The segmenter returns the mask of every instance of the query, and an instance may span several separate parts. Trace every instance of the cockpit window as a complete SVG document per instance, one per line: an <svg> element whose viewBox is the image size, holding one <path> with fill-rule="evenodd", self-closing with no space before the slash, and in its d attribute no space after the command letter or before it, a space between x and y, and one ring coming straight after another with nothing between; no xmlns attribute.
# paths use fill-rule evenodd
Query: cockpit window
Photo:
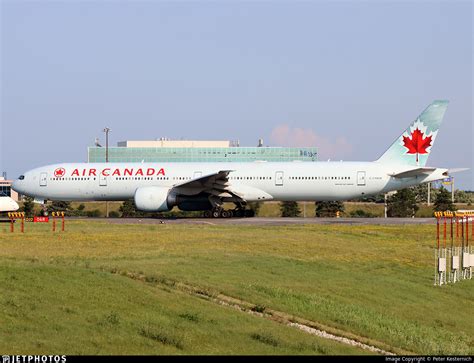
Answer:
<svg viewBox="0 0 474 363"><path fill-rule="evenodd" d="M24 174L23 176L22 174L21 177L20 175L18 179L20 180L24 180L25 178Z"/></svg>

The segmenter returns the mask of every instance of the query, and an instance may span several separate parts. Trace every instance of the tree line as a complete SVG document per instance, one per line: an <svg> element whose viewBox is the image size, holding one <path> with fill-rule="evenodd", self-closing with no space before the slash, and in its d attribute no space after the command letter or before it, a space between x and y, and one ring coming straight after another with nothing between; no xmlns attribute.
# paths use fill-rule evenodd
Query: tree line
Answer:
<svg viewBox="0 0 474 363"><path fill-rule="evenodd" d="M422 190L419 186L403 189L394 193L387 198L387 217L414 217L419 208L419 204L426 203L426 184ZM315 217L335 217L338 213L343 214L345 211L344 203L341 201L323 201L319 202L315 202ZM445 210L455 211L456 207L452 201L451 193L443 187L434 192L433 203L433 208L437 211L447 211ZM302 213L297 202L281 202L280 207L281 217L298 217ZM363 210L356 210L350 213L349 217L375 217L371 213ZM384 201L384 196L382 195L381 200ZM470 204L470 199L467 203Z"/></svg>
<svg viewBox="0 0 474 363"><path fill-rule="evenodd" d="M414 217L419 208L420 204L428 202L427 192L428 184L421 184L412 187L400 190L390 195L387 199L387 217ZM452 194L444 187L437 189L430 185L431 202L433 203L433 209L437 211L456 210L455 203L463 203L469 205L474 201L474 192L469 192L461 190L455 190L454 194L454 204L452 201ZM345 210L343 201L323 201L319 202L315 202L315 217L335 217L337 213L344 214ZM283 217L299 217L302 213L297 202L280 202L280 215ZM379 194L352 201L357 202L362 202L385 203L385 194ZM375 217L375 215L362 209L358 209L347 214L346 216L353 217Z"/></svg>

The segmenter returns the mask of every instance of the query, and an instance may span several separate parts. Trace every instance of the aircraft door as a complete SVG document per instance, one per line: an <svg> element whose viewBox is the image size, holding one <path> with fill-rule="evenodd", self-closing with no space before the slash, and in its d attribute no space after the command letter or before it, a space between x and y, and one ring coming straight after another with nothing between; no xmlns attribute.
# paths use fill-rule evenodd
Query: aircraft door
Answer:
<svg viewBox="0 0 474 363"><path fill-rule="evenodd" d="M278 186L283 186L284 171L277 171L275 174L275 185Z"/></svg>
<svg viewBox="0 0 474 363"><path fill-rule="evenodd" d="M99 186L107 186L107 176L105 176L101 173L99 176Z"/></svg>
<svg viewBox="0 0 474 363"><path fill-rule="evenodd" d="M40 174L40 182L39 180L40 186L47 186L47 172L46 174L45 172Z"/></svg>
<svg viewBox="0 0 474 363"><path fill-rule="evenodd" d="M366 172L364 171L358 171L357 174L357 185L360 186L365 186L366 184Z"/></svg>
<svg viewBox="0 0 474 363"><path fill-rule="evenodd" d="M202 176L202 172L200 171L195 171L193 175L193 179L196 179L201 177Z"/></svg>

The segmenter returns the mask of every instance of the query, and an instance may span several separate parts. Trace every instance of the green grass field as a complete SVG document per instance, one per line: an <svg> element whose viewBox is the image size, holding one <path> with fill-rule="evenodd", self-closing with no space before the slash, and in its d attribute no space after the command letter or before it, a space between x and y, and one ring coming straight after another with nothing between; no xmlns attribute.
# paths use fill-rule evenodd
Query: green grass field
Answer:
<svg viewBox="0 0 474 363"><path fill-rule="evenodd" d="M463 281L451 286L433 287L434 264L433 249L434 226L372 226L310 225L297 226L165 225L112 225L104 222L70 221L65 233L51 233L48 225L26 225L27 232L10 234L7 224L0 224L0 350L12 354L42 353L95 354L368 354L361 349L309 335L296 329L191 295L176 287L186 284L211 296L222 294L249 302L263 309L272 309L319 323L329 328L396 352L410 352L418 354L474 354L474 281ZM128 276L143 275L143 281Z"/></svg>

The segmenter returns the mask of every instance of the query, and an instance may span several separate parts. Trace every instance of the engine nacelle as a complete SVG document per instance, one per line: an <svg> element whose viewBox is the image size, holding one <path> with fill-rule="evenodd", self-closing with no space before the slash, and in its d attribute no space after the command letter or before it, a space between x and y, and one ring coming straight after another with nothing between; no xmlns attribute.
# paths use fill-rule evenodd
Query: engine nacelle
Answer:
<svg viewBox="0 0 474 363"><path fill-rule="evenodd" d="M170 211L175 204L173 196L169 195L169 189L160 187L140 187L135 191L134 201L137 208L142 211L151 212L157 212Z"/></svg>

